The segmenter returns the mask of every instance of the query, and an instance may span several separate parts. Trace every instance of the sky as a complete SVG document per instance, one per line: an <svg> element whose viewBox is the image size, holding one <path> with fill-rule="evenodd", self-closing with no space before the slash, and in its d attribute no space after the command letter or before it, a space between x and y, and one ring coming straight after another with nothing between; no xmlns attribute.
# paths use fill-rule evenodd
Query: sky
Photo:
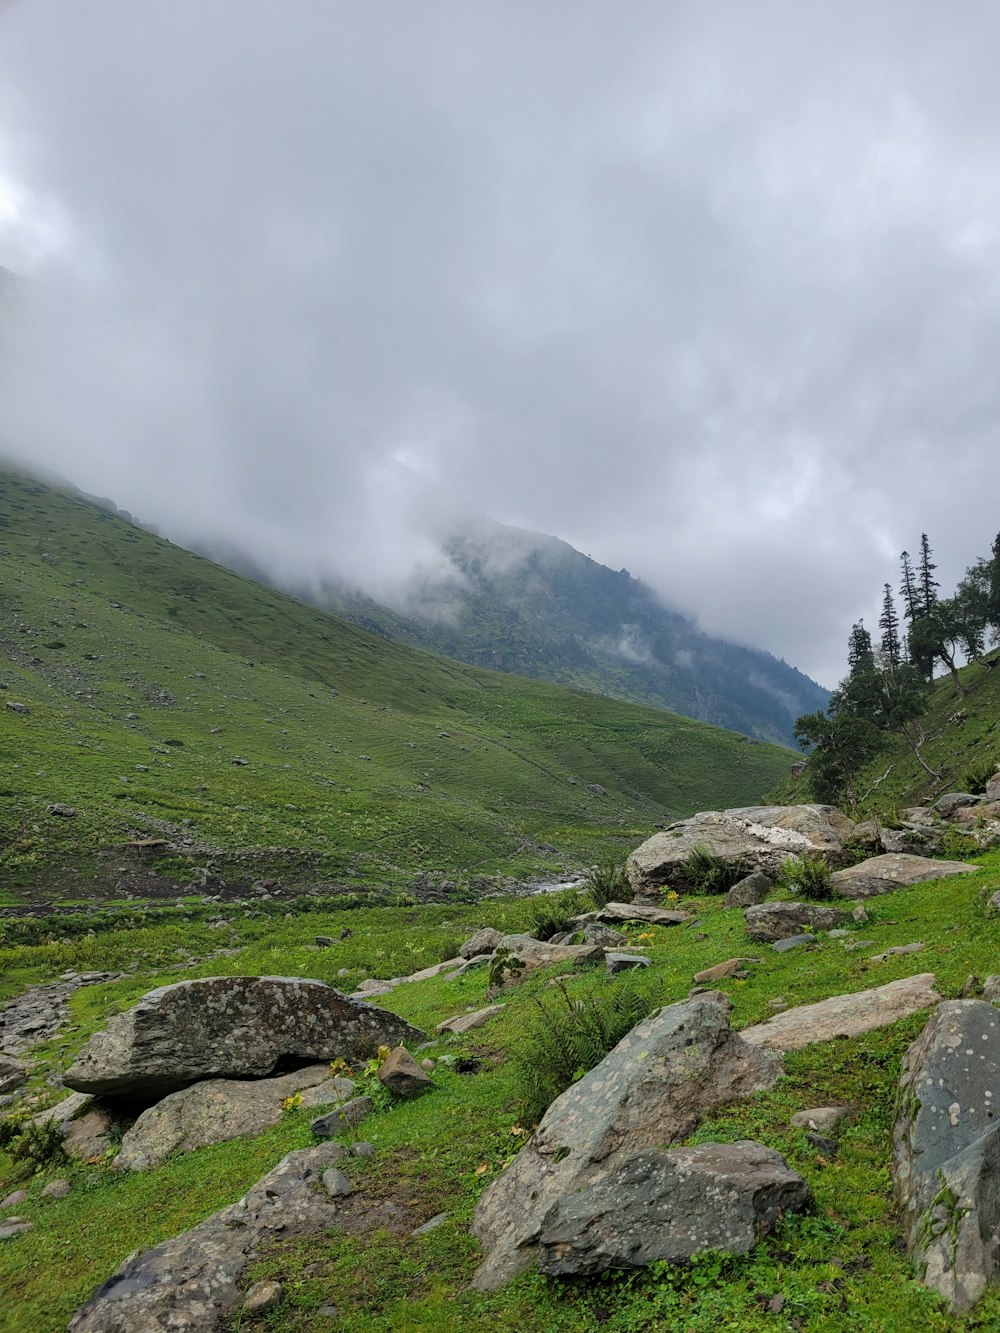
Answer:
<svg viewBox="0 0 1000 1333"><path fill-rule="evenodd" d="M454 514L475 513L560 536L612 568L626 567L711 632L769 649L829 686L844 673L847 632L859 614L874 628L884 581L898 582L898 554L928 532L946 592L1000 529L1000 82L996 77L1000 6L969 0L957 10L924 0L705 1L427 0L422 4L269 0L8 0L0 9L0 264L24 276L0 321L0 451L52 469L186 540L234 542L283 578L345 577L388 599L443 567L437 536Z"/></svg>

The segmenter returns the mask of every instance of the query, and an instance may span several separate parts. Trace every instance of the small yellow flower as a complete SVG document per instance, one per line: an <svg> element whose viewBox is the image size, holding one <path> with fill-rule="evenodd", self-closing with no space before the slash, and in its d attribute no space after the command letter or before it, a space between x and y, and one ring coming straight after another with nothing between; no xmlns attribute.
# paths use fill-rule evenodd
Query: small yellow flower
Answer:
<svg viewBox="0 0 1000 1333"><path fill-rule="evenodd" d="M476 1167L474 1172L475 1176L479 1177L486 1173L490 1168L488 1163L483 1163Z"/></svg>
<svg viewBox="0 0 1000 1333"><path fill-rule="evenodd" d="M390 1048L385 1045L381 1045L378 1049L377 1056L380 1063L387 1059L390 1054Z"/></svg>
<svg viewBox="0 0 1000 1333"><path fill-rule="evenodd" d="M283 1110L288 1111L296 1109L302 1104L303 1099L301 1093L296 1093L284 1099L283 1104Z"/></svg>

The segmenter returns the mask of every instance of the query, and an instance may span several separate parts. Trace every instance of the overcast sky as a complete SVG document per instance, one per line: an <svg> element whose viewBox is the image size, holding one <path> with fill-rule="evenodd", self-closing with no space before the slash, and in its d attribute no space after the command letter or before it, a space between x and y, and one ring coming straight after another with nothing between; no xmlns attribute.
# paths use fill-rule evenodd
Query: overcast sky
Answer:
<svg viewBox="0 0 1000 1333"><path fill-rule="evenodd" d="M954 7L918 0L634 1L508 0L365 4L312 0L9 0L0 10L0 262L34 279L3 348L0 428L5 445L187 539L209 532L240 542L284 574L337 570L379 589L436 559L422 531L426 497L560 536L614 568L625 565L712 631L768 648L829 685L843 673L846 633L859 613L875 622L883 581L897 582L898 552L928 530L947 589L1000 529L1000 7L991 0ZM428 483L411 489L399 462Z"/></svg>

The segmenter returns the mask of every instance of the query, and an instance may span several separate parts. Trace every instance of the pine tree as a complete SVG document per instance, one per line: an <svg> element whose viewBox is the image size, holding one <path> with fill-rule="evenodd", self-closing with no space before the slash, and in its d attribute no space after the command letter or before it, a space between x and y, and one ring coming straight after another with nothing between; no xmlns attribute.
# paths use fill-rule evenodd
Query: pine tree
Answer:
<svg viewBox="0 0 1000 1333"><path fill-rule="evenodd" d="M894 668L900 666L902 659L902 652L899 633L899 622L890 585L887 581L884 585L883 607L879 622L882 635L880 644L882 653L888 665Z"/></svg>
<svg viewBox="0 0 1000 1333"><path fill-rule="evenodd" d="M901 554L901 562L902 580L900 588L900 594L903 600L904 615L907 621L911 622L919 615L922 608L910 559L909 553L904 550Z"/></svg>
<svg viewBox="0 0 1000 1333"><path fill-rule="evenodd" d="M848 666L852 676L859 671L869 669L874 665L874 656L871 635L864 626L863 618L852 626L848 644Z"/></svg>
<svg viewBox="0 0 1000 1333"><path fill-rule="evenodd" d="M932 553L926 533L921 533L921 550L919 580L919 590L923 612L929 612L937 601L938 582L933 579L933 572L937 566L931 560Z"/></svg>

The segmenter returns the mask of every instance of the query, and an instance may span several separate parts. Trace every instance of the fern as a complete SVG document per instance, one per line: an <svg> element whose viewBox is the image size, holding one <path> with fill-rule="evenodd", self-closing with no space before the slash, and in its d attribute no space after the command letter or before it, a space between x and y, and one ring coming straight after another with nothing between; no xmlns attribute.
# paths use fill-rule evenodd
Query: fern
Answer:
<svg viewBox="0 0 1000 1333"><path fill-rule="evenodd" d="M628 880L623 863L610 861L592 869L585 878L584 888L596 908L603 908L611 901L627 903L633 901L634 891Z"/></svg>
<svg viewBox="0 0 1000 1333"><path fill-rule="evenodd" d="M684 863L684 872L695 891L707 894L720 894L725 892L746 875L747 871L746 866L741 858L732 863L714 854L706 844L699 844L694 847Z"/></svg>
<svg viewBox="0 0 1000 1333"><path fill-rule="evenodd" d="M791 856L784 861L777 877L777 887L796 892L807 898L815 900L827 900L833 898L835 894L831 868L824 857L812 858L801 856Z"/></svg>

